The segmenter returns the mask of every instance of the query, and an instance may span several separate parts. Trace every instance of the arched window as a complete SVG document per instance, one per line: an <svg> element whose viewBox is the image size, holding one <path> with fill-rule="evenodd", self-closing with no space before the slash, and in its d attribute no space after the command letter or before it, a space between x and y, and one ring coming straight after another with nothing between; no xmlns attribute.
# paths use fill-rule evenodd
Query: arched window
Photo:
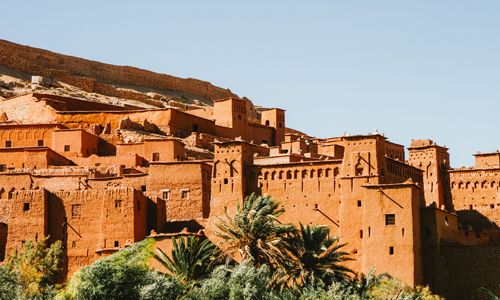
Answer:
<svg viewBox="0 0 500 300"><path fill-rule="evenodd" d="M318 178L324 177L323 176L323 169L318 169Z"/></svg>
<svg viewBox="0 0 500 300"><path fill-rule="evenodd" d="M465 187L465 189L469 189L470 187L470 182L466 182Z"/></svg>
<svg viewBox="0 0 500 300"><path fill-rule="evenodd" d="M488 186L487 181L483 181L481 184L481 188L487 188Z"/></svg>
<svg viewBox="0 0 500 300"><path fill-rule="evenodd" d="M287 175L286 179L292 179L292 171L287 171Z"/></svg>
<svg viewBox="0 0 500 300"><path fill-rule="evenodd" d="M269 178L269 172L265 172L264 175L264 180L268 180Z"/></svg>
<svg viewBox="0 0 500 300"><path fill-rule="evenodd" d="M455 189L456 185L456 183L454 182L451 183L451 188L454 189Z"/></svg>
<svg viewBox="0 0 500 300"><path fill-rule="evenodd" d="M280 171L279 174L279 179L283 179L284 171Z"/></svg>
<svg viewBox="0 0 500 300"><path fill-rule="evenodd" d="M308 177L308 173L307 170L303 170L302 173L302 178L307 178Z"/></svg>
<svg viewBox="0 0 500 300"><path fill-rule="evenodd" d="M334 174L333 172L334 177L337 177L339 174L339 168L337 167L334 168Z"/></svg>
<svg viewBox="0 0 500 300"><path fill-rule="evenodd" d="M314 169L310 171L310 178L314 178L316 174L316 169L315 171Z"/></svg>
<svg viewBox="0 0 500 300"><path fill-rule="evenodd" d="M275 180L276 178L276 171L272 171L271 176L271 180Z"/></svg>
<svg viewBox="0 0 500 300"><path fill-rule="evenodd" d="M458 187L458 189L463 189L463 182L459 182Z"/></svg>
<svg viewBox="0 0 500 300"><path fill-rule="evenodd" d="M476 189L479 188L479 182L476 181L474 184L474 188Z"/></svg>
<svg viewBox="0 0 500 300"><path fill-rule="evenodd" d="M490 186L492 187L490 188L495 188L496 186L496 182L494 181L492 181Z"/></svg>
<svg viewBox="0 0 500 300"><path fill-rule="evenodd" d="M298 179L300 172L301 171L295 170L294 173L294 179Z"/></svg>
<svg viewBox="0 0 500 300"><path fill-rule="evenodd" d="M328 167L325 171L325 177L330 177L331 169L329 168Z"/></svg>

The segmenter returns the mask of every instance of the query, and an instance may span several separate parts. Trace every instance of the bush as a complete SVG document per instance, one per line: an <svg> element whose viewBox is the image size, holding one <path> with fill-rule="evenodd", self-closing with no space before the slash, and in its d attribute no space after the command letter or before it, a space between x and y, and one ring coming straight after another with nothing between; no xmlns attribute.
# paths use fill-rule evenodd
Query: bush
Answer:
<svg viewBox="0 0 500 300"><path fill-rule="evenodd" d="M71 279L66 289L59 295L59 299L140 299L141 289L151 283L150 269L147 265L147 261L151 255L152 240L144 240L110 256L98 261L76 273Z"/></svg>

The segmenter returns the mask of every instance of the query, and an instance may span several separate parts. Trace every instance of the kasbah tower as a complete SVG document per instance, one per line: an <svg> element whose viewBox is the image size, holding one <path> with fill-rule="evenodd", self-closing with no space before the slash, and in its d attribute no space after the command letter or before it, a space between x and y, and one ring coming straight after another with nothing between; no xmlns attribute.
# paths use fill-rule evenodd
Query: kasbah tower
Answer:
<svg viewBox="0 0 500 300"><path fill-rule="evenodd" d="M0 41L0 62L7 68L33 77L37 89L0 99L0 260L19 248L25 240L36 240L48 235L52 241L63 240L67 274L149 236L166 245L176 236L203 232L216 243L215 224L226 210L231 215L250 193L272 195L285 210L280 222L326 225L341 241L354 260L348 266L358 272L368 273L372 268L392 275L410 285L425 284L451 299L462 299L482 286L497 292L500 279L500 193L500 152L477 153L474 167L452 169L448 149L429 139L412 140L408 148L392 142L381 133L316 138L287 127L285 109L257 107L249 100L200 80L177 78L132 68L112 66ZM80 89L82 94L91 93L135 101L123 103L57 94L43 88L48 79ZM204 101L187 104L117 88L133 84L139 86L173 92Z"/></svg>

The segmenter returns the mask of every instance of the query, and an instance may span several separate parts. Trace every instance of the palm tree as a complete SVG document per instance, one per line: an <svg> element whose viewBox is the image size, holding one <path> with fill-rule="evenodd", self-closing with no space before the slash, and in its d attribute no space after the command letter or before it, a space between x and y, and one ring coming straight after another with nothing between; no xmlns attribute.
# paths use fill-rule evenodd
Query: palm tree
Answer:
<svg viewBox="0 0 500 300"><path fill-rule="evenodd" d="M194 236L190 236L186 238L173 238L172 240L173 246L171 258L164 253L161 249L157 248L154 257L159 262L166 268L171 275L177 278L180 282L185 284L194 282L208 275L212 270L214 263L220 256L220 251L210 240Z"/></svg>
<svg viewBox="0 0 500 300"><path fill-rule="evenodd" d="M217 226L219 230L216 234L222 238L225 251L230 255L239 253L242 259L249 259L257 266L267 263L272 266L284 245L283 237L294 230L294 226L281 224L277 219L285 210L279 208L279 203L275 201L268 195L257 196L255 193L245 198L242 209L238 203L236 213L234 217L230 217L226 212L226 219L219 219Z"/></svg>
<svg viewBox="0 0 500 300"><path fill-rule="evenodd" d="M380 284L383 279L387 278L391 278L389 274L385 273L379 274L375 274L375 268L372 268L367 275L363 274L359 275L351 281L351 285L354 289L356 293L359 297L362 300L368 299L368 294L371 289L376 286Z"/></svg>
<svg viewBox="0 0 500 300"><path fill-rule="evenodd" d="M484 295L487 299L494 300L499 300L500 298L492 291L484 287L482 287L477 290Z"/></svg>
<svg viewBox="0 0 500 300"><path fill-rule="evenodd" d="M354 272L344 266L345 262L352 260L347 253L340 249L346 245L339 243L338 238L329 236L330 229L326 226L313 226L300 224L300 230L293 233L286 240L286 250L282 251L283 255L280 261L280 266L275 278L275 284L279 286L293 285L295 286L314 285L318 283L323 283L328 285L335 281L346 281Z"/></svg>

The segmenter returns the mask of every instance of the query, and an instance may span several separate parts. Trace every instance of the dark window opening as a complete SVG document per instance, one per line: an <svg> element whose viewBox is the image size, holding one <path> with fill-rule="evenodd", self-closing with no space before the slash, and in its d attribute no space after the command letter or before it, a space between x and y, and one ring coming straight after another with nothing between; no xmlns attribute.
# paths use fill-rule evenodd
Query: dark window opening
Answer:
<svg viewBox="0 0 500 300"><path fill-rule="evenodd" d="M114 246L115 248L119 247L119 241L114 241Z"/></svg>
<svg viewBox="0 0 500 300"><path fill-rule="evenodd" d="M115 200L115 208L121 208L122 206L122 200Z"/></svg>
<svg viewBox="0 0 500 300"><path fill-rule="evenodd" d="M185 199L188 198L189 192L187 190L183 190L181 193L181 198Z"/></svg>
<svg viewBox="0 0 500 300"><path fill-rule="evenodd" d="M70 145L64 145L64 152L69 152L70 150Z"/></svg>
<svg viewBox="0 0 500 300"><path fill-rule="evenodd" d="M473 210L473 205L469 205L469 210Z"/></svg>
<svg viewBox="0 0 500 300"><path fill-rule="evenodd" d="M42 139L43 140L38 140L37 143L38 146L44 146L44 140Z"/></svg>
<svg viewBox="0 0 500 300"><path fill-rule="evenodd" d="M357 206L360 207L362 206L362 201L360 200L357 201Z"/></svg>
<svg viewBox="0 0 500 300"><path fill-rule="evenodd" d="M262 142L262 144L268 144L268 141L265 139L263 139Z"/></svg>
<svg viewBox="0 0 500 300"><path fill-rule="evenodd" d="M72 241L72 248L76 248L76 245L77 247L76 241Z"/></svg>
<svg viewBox="0 0 500 300"><path fill-rule="evenodd" d="M266 120L265 123L266 126L269 126L270 124L269 120Z"/></svg>
<svg viewBox="0 0 500 300"><path fill-rule="evenodd" d="M0 172L5 172L7 170L7 166L4 164L0 164Z"/></svg>
<svg viewBox="0 0 500 300"><path fill-rule="evenodd" d="M363 174L363 168L361 167L357 167L356 170L356 176L362 176Z"/></svg>
<svg viewBox="0 0 500 300"><path fill-rule="evenodd" d="M224 184L228 184L228 179L226 178L224 178Z"/></svg>
<svg viewBox="0 0 500 300"><path fill-rule="evenodd" d="M394 248L395 247L391 246L389 248L389 253L390 255L394 255Z"/></svg>
<svg viewBox="0 0 500 300"><path fill-rule="evenodd" d="M23 211L28 211L30 208L30 203L23 203Z"/></svg>
<svg viewBox="0 0 500 300"><path fill-rule="evenodd" d="M371 235L371 227L368 227L368 237L372 236Z"/></svg>
<svg viewBox="0 0 500 300"><path fill-rule="evenodd" d="M395 225L395 214L386 214L385 217L385 224L388 225Z"/></svg>
<svg viewBox="0 0 500 300"><path fill-rule="evenodd" d="M490 208L493 209L494 209L494 204L490 204Z"/></svg>
<svg viewBox="0 0 500 300"><path fill-rule="evenodd" d="M360 230L360 238L363 238L363 230Z"/></svg>
<svg viewBox="0 0 500 300"><path fill-rule="evenodd" d="M402 236L404 236L404 228L402 228Z"/></svg>
<svg viewBox="0 0 500 300"><path fill-rule="evenodd" d="M141 191L144 192L146 191L146 185L142 185L141 187Z"/></svg>
<svg viewBox="0 0 500 300"><path fill-rule="evenodd" d="M163 191L162 196L163 199L165 200L169 200L170 196L170 191Z"/></svg>
<svg viewBox="0 0 500 300"><path fill-rule="evenodd" d="M192 127L192 131L194 132L198 132L199 129L198 124L193 124Z"/></svg>
<svg viewBox="0 0 500 300"><path fill-rule="evenodd" d="M9 148L12 147L12 141L10 140L6 140L5 143L5 147Z"/></svg>
<svg viewBox="0 0 500 300"><path fill-rule="evenodd" d="M241 120L242 120L242 117L239 113L238 115L238 119Z"/></svg>
<svg viewBox="0 0 500 300"><path fill-rule="evenodd" d="M160 161L160 153L155 152L155 153L152 154L152 161Z"/></svg>
<svg viewBox="0 0 500 300"><path fill-rule="evenodd" d="M71 208L71 217L74 218L80 218L81 216L81 204L73 204Z"/></svg>

